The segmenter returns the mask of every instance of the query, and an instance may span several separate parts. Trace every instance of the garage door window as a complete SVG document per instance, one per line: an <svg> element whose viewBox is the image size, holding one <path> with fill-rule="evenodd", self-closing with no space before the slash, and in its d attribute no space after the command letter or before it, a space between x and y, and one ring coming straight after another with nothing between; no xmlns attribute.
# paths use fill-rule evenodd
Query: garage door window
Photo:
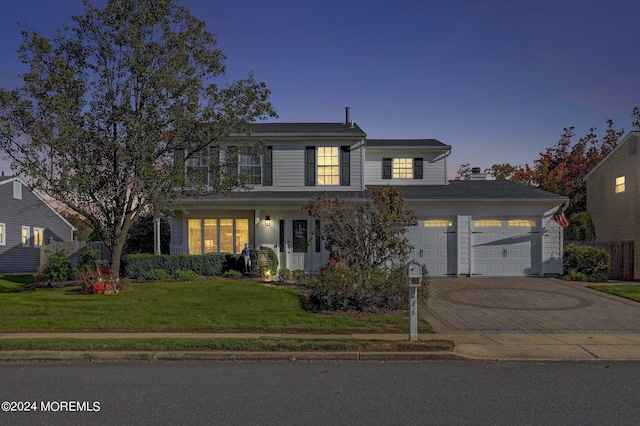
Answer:
<svg viewBox="0 0 640 426"><path fill-rule="evenodd" d="M513 220L509 220L508 222L508 226L511 227L535 227L537 223L533 220L523 219L515 219Z"/></svg>
<svg viewBox="0 0 640 426"><path fill-rule="evenodd" d="M501 227L502 225L502 221L500 220L495 220L484 219L480 220L475 220L474 222L474 226L477 227Z"/></svg>
<svg viewBox="0 0 640 426"><path fill-rule="evenodd" d="M438 219L433 219L431 220L425 220L424 225L426 227L448 227L452 226L452 221L450 220Z"/></svg>

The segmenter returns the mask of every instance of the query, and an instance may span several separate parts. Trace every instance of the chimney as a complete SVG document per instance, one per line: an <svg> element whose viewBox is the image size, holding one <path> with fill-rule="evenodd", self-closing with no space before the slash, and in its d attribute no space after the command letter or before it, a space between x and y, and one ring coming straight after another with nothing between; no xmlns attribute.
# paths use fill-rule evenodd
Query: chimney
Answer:
<svg viewBox="0 0 640 426"><path fill-rule="evenodd" d="M346 112L345 119L345 124L348 125L349 125L350 121L350 107L346 106L348 107L345 107L345 114Z"/></svg>
<svg viewBox="0 0 640 426"><path fill-rule="evenodd" d="M479 167L474 167L471 169L471 173L467 178L467 180L487 180L487 174L481 172L481 168Z"/></svg>

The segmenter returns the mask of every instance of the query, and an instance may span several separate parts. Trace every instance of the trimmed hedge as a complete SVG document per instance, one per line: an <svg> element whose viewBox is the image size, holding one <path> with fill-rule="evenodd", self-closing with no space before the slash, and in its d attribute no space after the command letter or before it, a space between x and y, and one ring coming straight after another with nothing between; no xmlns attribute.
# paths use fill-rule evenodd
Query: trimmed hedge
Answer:
<svg viewBox="0 0 640 426"><path fill-rule="evenodd" d="M132 279L146 279L153 271L161 269L165 270L169 276L178 276L180 271L191 270L200 276L222 276L227 270L239 270L239 264L243 268L243 263L239 255L220 253L211 253L202 255L166 255L134 254L123 256L123 267L124 275Z"/></svg>
<svg viewBox="0 0 640 426"><path fill-rule="evenodd" d="M580 246L571 244L565 247L563 263L564 265L565 278L571 280L598 282L606 282L611 269L611 255L605 250L587 246Z"/></svg>

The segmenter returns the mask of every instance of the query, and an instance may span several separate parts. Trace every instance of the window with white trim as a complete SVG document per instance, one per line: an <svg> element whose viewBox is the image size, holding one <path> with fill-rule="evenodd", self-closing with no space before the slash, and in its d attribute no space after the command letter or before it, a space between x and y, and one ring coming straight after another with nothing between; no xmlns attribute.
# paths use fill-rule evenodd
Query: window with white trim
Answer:
<svg viewBox="0 0 640 426"><path fill-rule="evenodd" d="M340 185L339 162L339 147L318 147L317 156L318 161L317 166L318 185Z"/></svg>
<svg viewBox="0 0 640 426"><path fill-rule="evenodd" d="M261 157L252 153L250 149L245 148L240 151L239 156L238 171L241 176L246 178L248 183L252 185L258 185L262 184L262 166Z"/></svg>
<svg viewBox="0 0 640 426"><path fill-rule="evenodd" d="M625 191L625 176L619 176L621 177L617 177L615 181L615 193L621 193Z"/></svg>
<svg viewBox="0 0 640 426"><path fill-rule="evenodd" d="M21 200L22 198L22 183L19 181L15 180L14 182L13 180L13 198Z"/></svg>
<svg viewBox="0 0 640 426"><path fill-rule="evenodd" d="M0 245L6 245L6 227L5 223L0 223Z"/></svg>
<svg viewBox="0 0 640 426"><path fill-rule="evenodd" d="M34 246L42 246L44 242L44 229L42 228L38 228L34 227L33 230L33 234Z"/></svg>
<svg viewBox="0 0 640 426"><path fill-rule="evenodd" d="M243 218L230 219L224 218L215 218L211 219L188 219L188 248L189 254L197 254L223 252L238 254L244 247L244 245L249 243L249 219Z"/></svg>
<svg viewBox="0 0 640 426"><path fill-rule="evenodd" d="M414 170L413 163L413 158L393 158L393 162L392 177L395 179L414 179L413 170Z"/></svg>
<svg viewBox="0 0 640 426"><path fill-rule="evenodd" d="M30 227L26 226L22 226L21 235L21 242L23 246L27 246L29 245L30 235Z"/></svg>

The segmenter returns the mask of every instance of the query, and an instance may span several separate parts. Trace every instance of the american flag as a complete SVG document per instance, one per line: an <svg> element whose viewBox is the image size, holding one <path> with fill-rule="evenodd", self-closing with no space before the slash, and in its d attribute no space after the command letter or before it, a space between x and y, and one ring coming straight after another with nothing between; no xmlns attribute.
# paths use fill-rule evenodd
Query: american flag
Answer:
<svg viewBox="0 0 640 426"><path fill-rule="evenodd" d="M552 217L554 221L556 221L562 228L566 228L570 225L570 221L565 212L563 211L559 213L557 213Z"/></svg>

